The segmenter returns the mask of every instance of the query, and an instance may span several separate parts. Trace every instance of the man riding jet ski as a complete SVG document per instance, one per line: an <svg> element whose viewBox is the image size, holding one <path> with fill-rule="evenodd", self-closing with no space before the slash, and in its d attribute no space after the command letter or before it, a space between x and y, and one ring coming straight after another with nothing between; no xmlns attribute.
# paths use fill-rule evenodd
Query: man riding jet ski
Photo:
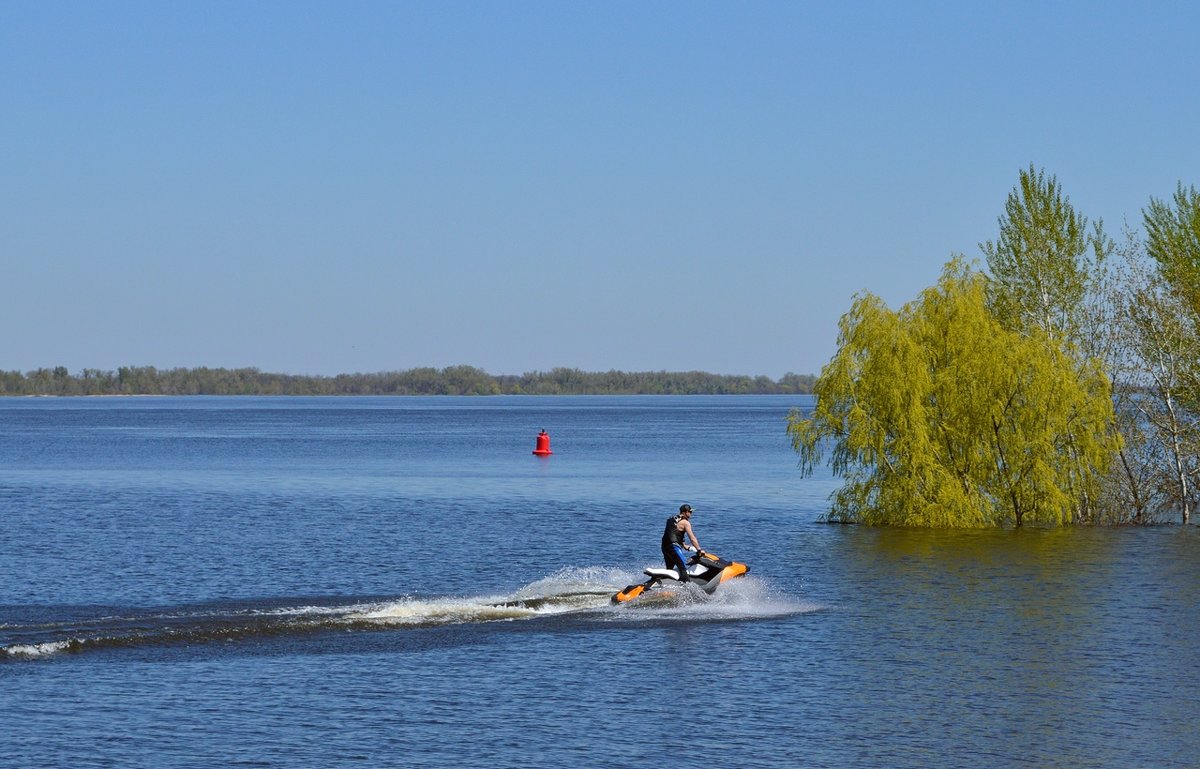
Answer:
<svg viewBox="0 0 1200 769"><path fill-rule="evenodd" d="M646 569L645 573L652 578L644 584L630 586L613 597L614 602L625 602L656 586L666 579L684 582L696 581L705 592L711 594L722 581L746 573L749 569L743 564L725 561L714 555L705 553L700 546L690 522L693 512L691 504L683 504L679 509L679 514L667 519L661 544L666 569ZM690 550L695 552L689 561Z"/></svg>
<svg viewBox="0 0 1200 769"><path fill-rule="evenodd" d="M690 521L693 511L691 505L686 503L680 506L678 514L667 519L661 543L661 547L666 567L677 569L681 581L689 581L687 570L685 549L703 553ZM690 542L690 546L685 545L685 538Z"/></svg>

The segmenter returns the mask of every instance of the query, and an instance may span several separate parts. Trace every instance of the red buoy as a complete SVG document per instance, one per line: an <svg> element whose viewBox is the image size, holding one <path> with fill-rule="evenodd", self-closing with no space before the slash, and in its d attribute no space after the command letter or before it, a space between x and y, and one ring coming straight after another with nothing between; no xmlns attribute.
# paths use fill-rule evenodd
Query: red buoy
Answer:
<svg viewBox="0 0 1200 769"><path fill-rule="evenodd" d="M550 446L550 437L544 429L537 435L536 446L533 452L534 455L545 456L552 454Z"/></svg>

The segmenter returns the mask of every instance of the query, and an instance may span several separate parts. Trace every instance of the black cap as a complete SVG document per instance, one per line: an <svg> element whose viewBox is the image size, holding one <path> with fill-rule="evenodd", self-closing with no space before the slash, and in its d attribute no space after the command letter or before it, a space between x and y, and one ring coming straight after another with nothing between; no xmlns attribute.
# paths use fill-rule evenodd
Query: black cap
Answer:
<svg viewBox="0 0 1200 769"><path fill-rule="evenodd" d="M679 511L680 513L687 512L692 512L692 508L690 504L685 504L680 505Z"/></svg>

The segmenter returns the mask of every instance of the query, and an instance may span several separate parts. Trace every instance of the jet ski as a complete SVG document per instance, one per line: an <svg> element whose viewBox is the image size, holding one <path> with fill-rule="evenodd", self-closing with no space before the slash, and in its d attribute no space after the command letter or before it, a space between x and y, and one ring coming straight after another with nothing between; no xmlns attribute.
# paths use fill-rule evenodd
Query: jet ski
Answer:
<svg viewBox="0 0 1200 769"><path fill-rule="evenodd" d="M749 567L743 563L723 559L713 553L703 552L694 552L687 562L689 582L699 587L707 594L713 594L722 582L744 575L749 571ZM649 578L646 582L630 585L612 596L612 603L624 603L632 600L645 593L659 589L664 585L681 584L677 570L665 568L648 568L643 571Z"/></svg>

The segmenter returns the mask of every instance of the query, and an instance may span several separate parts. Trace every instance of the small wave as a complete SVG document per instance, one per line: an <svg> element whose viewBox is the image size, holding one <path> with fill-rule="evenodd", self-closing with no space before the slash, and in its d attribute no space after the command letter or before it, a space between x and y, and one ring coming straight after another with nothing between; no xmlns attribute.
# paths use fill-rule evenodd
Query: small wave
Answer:
<svg viewBox="0 0 1200 769"><path fill-rule="evenodd" d="M330 620L321 613L279 613L273 609L239 609L231 611L181 609L177 611L107 616L88 620L41 622L24 625L10 624L0 636L0 658L28 659L91 650L153 646L178 646L316 632Z"/></svg>
<svg viewBox="0 0 1200 769"><path fill-rule="evenodd" d="M69 649L72 641L60 641L32 644L19 644L3 648L4 652L13 657L24 657L31 658L51 655Z"/></svg>

